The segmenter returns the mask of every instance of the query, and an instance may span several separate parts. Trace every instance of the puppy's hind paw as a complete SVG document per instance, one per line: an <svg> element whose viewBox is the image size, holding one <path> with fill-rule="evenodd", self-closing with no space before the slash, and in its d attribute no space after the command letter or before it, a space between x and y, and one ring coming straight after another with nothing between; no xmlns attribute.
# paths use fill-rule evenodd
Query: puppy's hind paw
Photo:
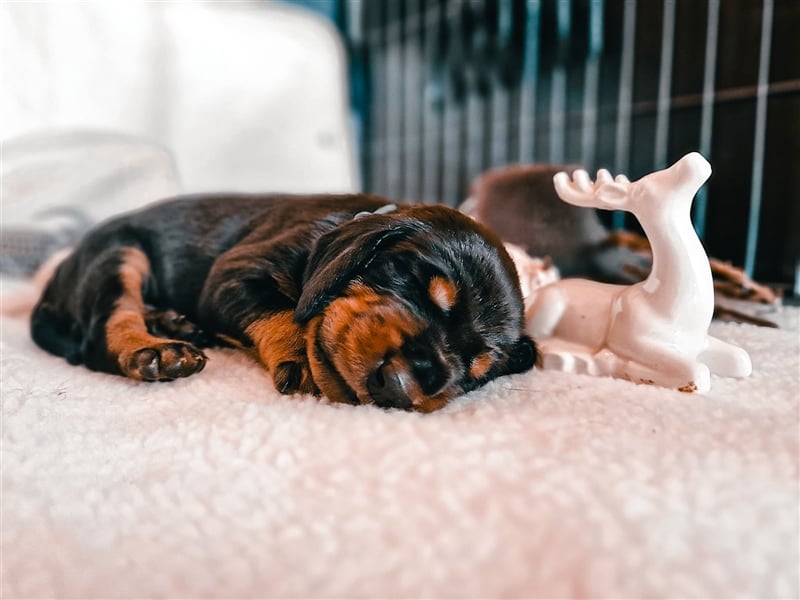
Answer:
<svg viewBox="0 0 800 600"><path fill-rule="evenodd" d="M130 355L122 366L123 371L127 376L144 381L169 381L182 377L187 377L202 370L207 360L206 354L189 344L175 341L137 350Z"/></svg>
<svg viewBox="0 0 800 600"><path fill-rule="evenodd" d="M217 340L181 314L171 309L151 309L144 315L147 328L149 333L155 336L173 340L178 340L202 347L217 345Z"/></svg>

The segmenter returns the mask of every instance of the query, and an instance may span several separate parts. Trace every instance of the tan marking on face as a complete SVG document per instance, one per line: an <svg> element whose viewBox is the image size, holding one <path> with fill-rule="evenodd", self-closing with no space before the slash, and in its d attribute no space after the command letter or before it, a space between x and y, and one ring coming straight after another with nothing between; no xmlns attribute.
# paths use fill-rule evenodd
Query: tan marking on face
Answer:
<svg viewBox="0 0 800 600"><path fill-rule="evenodd" d="M371 404L372 400L366 388L366 381L369 374L389 356L398 364L408 367L400 351L406 339L420 333L425 325L416 319L396 298L381 295L364 284L356 283L349 287L344 296L333 301L321 314L310 321L306 330L307 353L314 380L323 394L332 402ZM415 411L426 413L439 409L461 392L455 383L434 396L426 396L414 378L410 377L406 384L406 392Z"/></svg>
<svg viewBox="0 0 800 600"><path fill-rule="evenodd" d="M338 375L327 362L326 357L318 357L317 341L322 321L322 315L318 315L310 320L306 327L306 334L307 354L312 375L315 383L323 395L333 402L351 403L350 399L353 392L343 383Z"/></svg>
<svg viewBox="0 0 800 600"><path fill-rule="evenodd" d="M308 352L314 377L322 392L332 401L349 402L351 398L350 394L341 390L340 377L356 395L360 403L364 404L372 402L365 385L368 375L381 364L385 357L397 354L407 338L420 332L424 324L415 319L405 307L395 298L380 295L370 288L360 283L355 283L349 287L344 296L336 299L325 309L320 320L307 336ZM318 350L315 345L317 341L337 373L332 373L315 355Z"/></svg>
<svg viewBox="0 0 800 600"><path fill-rule="evenodd" d="M428 289L429 295L433 302L443 310L448 311L455 305L457 297L457 287L449 280L440 276L434 276L430 281Z"/></svg>
<svg viewBox="0 0 800 600"><path fill-rule="evenodd" d="M470 376L476 379L483 377L489 370L493 363L492 355L487 351L480 354L471 361L469 372Z"/></svg>
<svg viewBox="0 0 800 600"><path fill-rule="evenodd" d="M422 413L429 413L444 407L455 394L443 394L445 393L432 397L425 397L414 403L415 410Z"/></svg>

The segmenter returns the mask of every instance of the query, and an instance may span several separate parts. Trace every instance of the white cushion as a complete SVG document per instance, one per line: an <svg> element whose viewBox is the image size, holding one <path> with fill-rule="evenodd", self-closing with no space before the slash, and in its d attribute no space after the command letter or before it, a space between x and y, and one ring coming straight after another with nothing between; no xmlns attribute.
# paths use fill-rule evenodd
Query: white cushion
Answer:
<svg viewBox="0 0 800 600"><path fill-rule="evenodd" d="M312 13L276 2L192 3L45 2L0 4L0 76L4 84L0 92L3 140L46 130L77 127L113 131L154 140L174 152L186 191L212 190L354 191L359 185L347 103L344 53L335 29Z"/></svg>
<svg viewBox="0 0 800 600"><path fill-rule="evenodd" d="M123 135L86 131L65 131L21 137L4 143L1 169L3 201L0 208L2 219L2 237L0 241L0 272L26 274L34 269L53 251L72 244L88 227L113 215L140 207L152 201L179 193L181 188L173 158L165 148L148 141Z"/></svg>

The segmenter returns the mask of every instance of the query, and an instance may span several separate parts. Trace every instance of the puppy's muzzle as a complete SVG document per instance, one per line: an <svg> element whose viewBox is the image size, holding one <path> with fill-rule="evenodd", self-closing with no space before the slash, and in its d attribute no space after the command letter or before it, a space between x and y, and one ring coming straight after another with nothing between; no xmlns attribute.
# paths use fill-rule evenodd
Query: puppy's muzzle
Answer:
<svg viewBox="0 0 800 600"><path fill-rule="evenodd" d="M416 398L418 403L420 396L432 397L443 391L449 381L449 368L434 356L425 353L405 354L398 353L383 360L367 377L367 390L375 404L384 408L413 409Z"/></svg>
<svg viewBox="0 0 800 600"><path fill-rule="evenodd" d="M409 390L410 382L410 375L406 367L395 360L389 360L384 362L368 375L367 382L367 389L375 404L383 408L412 409L411 394Z"/></svg>

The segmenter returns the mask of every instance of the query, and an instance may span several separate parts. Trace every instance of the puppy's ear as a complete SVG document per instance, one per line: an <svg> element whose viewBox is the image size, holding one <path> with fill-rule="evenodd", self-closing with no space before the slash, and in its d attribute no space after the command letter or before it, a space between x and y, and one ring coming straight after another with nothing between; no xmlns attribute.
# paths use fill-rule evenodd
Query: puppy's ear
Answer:
<svg viewBox="0 0 800 600"><path fill-rule="evenodd" d="M415 222L392 215L371 215L342 225L320 237L312 249L303 277L303 289L295 311L294 320L300 324L305 324L340 294L354 278L370 264L379 253L417 230Z"/></svg>

